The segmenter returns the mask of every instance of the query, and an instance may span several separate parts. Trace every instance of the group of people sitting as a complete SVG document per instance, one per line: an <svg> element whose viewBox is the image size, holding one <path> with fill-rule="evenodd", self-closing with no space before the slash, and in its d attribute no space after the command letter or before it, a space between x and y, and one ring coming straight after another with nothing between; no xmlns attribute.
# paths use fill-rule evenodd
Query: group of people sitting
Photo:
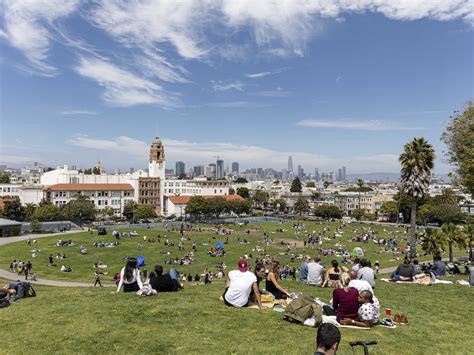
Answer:
<svg viewBox="0 0 474 355"><path fill-rule="evenodd" d="M141 272L137 266L137 258L128 258L125 267L120 271L117 287L117 293L123 288L123 292L136 292L141 290L145 287L149 287L157 292L170 292L177 291L183 287L178 280L179 276L179 272L172 268L165 275L163 272L163 267L160 265L156 265L154 269L148 276L146 280L143 283L141 277Z"/></svg>

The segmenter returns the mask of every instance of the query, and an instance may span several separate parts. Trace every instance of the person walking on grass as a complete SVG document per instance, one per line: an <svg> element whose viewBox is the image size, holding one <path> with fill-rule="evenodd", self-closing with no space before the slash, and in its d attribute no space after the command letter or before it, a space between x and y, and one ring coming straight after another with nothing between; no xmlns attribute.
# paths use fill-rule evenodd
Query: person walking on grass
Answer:
<svg viewBox="0 0 474 355"><path fill-rule="evenodd" d="M95 274L95 280L94 287L96 287L96 285L99 285L99 287L103 287L103 285L101 283L100 273L96 271Z"/></svg>

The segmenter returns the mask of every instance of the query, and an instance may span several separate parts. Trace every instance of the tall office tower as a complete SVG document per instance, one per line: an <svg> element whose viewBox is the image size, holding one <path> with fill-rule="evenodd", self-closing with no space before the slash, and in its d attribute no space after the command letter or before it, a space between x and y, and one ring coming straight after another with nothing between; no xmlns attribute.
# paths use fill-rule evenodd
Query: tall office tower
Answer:
<svg viewBox="0 0 474 355"><path fill-rule="evenodd" d="M257 174L260 178L262 176L263 172L263 168L257 168Z"/></svg>
<svg viewBox="0 0 474 355"><path fill-rule="evenodd" d="M175 168L176 176L180 177L178 176L185 174L185 163L181 161L177 161L175 164Z"/></svg>
<svg viewBox="0 0 474 355"><path fill-rule="evenodd" d="M288 172L293 172L293 163L292 156L289 156L288 159Z"/></svg>
<svg viewBox="0 0 474 355"><path fill-rule="evenodd" d="M343 181L342 173L342 169L338 169L337 176L337 181Z"/></svg>
<svg viewBox="0 0 474 355"><path fill-rule="evenodd" d="M320 181L320 177L318 168L315 168L315 179L317 182Z"/></svg>
<svg viewBox="0 0 474 355"><path fill-rule="evenodd" d="M300 166L302 165L298 165L297 175L300 180L302 180L303 179L304 171L302 167Z"/></svg>
<svg viewBox="0 0 474 355"><path fill-rule="evenodd" d="M224 177L224 161L222 160L217 160L216 165L216 178L218 178L219 179Z"/></svg>
<svg viewBox="0 0 474 355"><path fill-rule="evenodd" d="M194 175L195 176L203 176L205 173L204 166L202 165L196 165L196 167L195 165L193 169Z"/></svg>
<svg viewBox="0 0 474 355"><path fill-rule="evenodd" d="M232 173L238 174L239 172L239 163L237 162L233 162L232 165Z"/></svg>
<svg viewBox="0 0 474 355"><path fill-rule="evenodd" d="M212 163L205 168L205 173L206 177L215 178L216 176L216 164Z"/></svg>
<svg viewBox="0 0 474 355"><path fill-rule="evenodd" d="M346 178L346 168L344 165L342 168L342 181L347 181Z"/></svg>

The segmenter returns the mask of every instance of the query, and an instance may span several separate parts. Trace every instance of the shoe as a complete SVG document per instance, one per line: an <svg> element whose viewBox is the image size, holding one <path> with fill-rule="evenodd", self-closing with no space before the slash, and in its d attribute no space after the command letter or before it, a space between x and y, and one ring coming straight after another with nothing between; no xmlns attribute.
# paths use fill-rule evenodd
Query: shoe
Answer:
<svg viewBox="0 0 474 355"><path fill-rule="evenodd" d="M403 314L400 318L400 323L404 324L408 324L408 317L404 315Z"/></svg>
<svg viewBox="0 0 474 355"><path fill-rule="evenodd" d="M384 318L383 321L382 325L389 327L394 327L394 323L391 318Z"/></svg>
<svg viewBox="0 0 474 355"><path fill-rule="evenodd" d="M397 313L394 317L393 321L398 324L401 323L401 316L398 314Z"/></svg>

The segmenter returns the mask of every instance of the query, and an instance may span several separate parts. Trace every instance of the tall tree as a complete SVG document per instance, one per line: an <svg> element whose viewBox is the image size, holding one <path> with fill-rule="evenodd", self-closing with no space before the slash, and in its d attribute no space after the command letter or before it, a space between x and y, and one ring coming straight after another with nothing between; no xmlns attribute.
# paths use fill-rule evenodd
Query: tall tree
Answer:
<svg viewBox="0 0 474 355"><path fill-rule="evenodd" d="M328 181L324 181L323 184L323 188L326 189L332 184Z"/></svg>
<svg viewBox="0 0 474 355"><path fill-rule="evenodd" d="M450 163L457 167L457 172L461 184L468 192L474 195L474 101L469 101L463 113L455 111L446 129L441 138L447 146L448 150L446 155Z"/></svg>
<svg viewBox="0 0 474 355"><path fill-rule="evenodd" d="M2 183L6 184L10 183L10 175L7 173L1 173L0 176L0 183Z"/></svg>
<svg viewBox="0 0 474 355"><path fill-rule="evenodd" d="M5 202L5 205L3 209L3 215L7 219L18 221L23 221L25 217L25 212L24 208L21 204L19 199L16 199L11 201Z"/></svg>
<svg viewBox="0 0 474 355"><path fill-rule="evenodd" d="M452 262L453 260L453 245L456 244L460 247L466 246L465 245L465 241L464 236L458 229L454 224L448 223L450 224L444 224L441 228L441 232L443 236L448 244L449 257L449 261Z"/></svg>
<svg viewBox="0 0 474 355"><path fill-rule="evenodd" d="M33 219L40 221L53 221L60 220L62 217L60 209L56 206L52 204L46 204L42 206L41 206L37 209L36 210Z"/></svg>
<svg viewBox="0 0 474 355"><path fill-rule="evenodd" d="M123 208L123 215L126 219L127 221L131 221L133 222L135 203L135 202L131 200L126 202Z"/></svg>
<svg viewBox="0 0 474 355"><path fill-rule="evenodd" d="M76 219L83 221L90 222L94 221L96 217L97 211L93 202L89 200L89 198L83 195L78 195L75 199L62 206L62 213L69 218Z"/></svg>
<svg viewBox="0 0 474 355"><path fill-rule="evenodd" d="M240 187L236 189L236 194L239 195L245 199L249 199L250 197L250 192L248 188L244 187Z"/></svg>
<svg viewBox="0 0 474 355"><path fill-rule="evenodd" d="M440 257L447 244L446 240L442 234L440 229L436 228L427 228L422 238L422 250L429 253L433 256L433 262L436 257Z"/></svg>
<svg viewBox="0 0 474 355"><path fill-rule="evenodd" d="M30 221L31 221L37 208L37 205L33 203L27 203L24 208L25 214L26 219Z"/></svg>
<svg viewBox="0 0 474 355"><path fill-rule="evenodd" d="M259 190L258 190L253 194L252 199L257 207L266 206L269 200L269 195L267 192Z"/></svg>
<svg viewBox="0 0 474 355"><path fill-rule="evenodd" d="M401 182L403 192L412 198L411 215L411 226L410 249L410 258L414 259L416 256L416 222L417 198L423 197L428 191L431 174L434 164L435 155L433 147L423 138L415 138L404 146L404 152L400 155L399 160L401 164Z"/></svg>
<svg viewBox="0 0 474 355"><path fill-rule="evenodd" d="M474 222L471 218L466 225L464 227L463 232L465 236L466 240L466 242L469 252L469 259L472 263L473 259L473 247L472 243L474 236Z"/></svg>
<svg viewBox="0 0 474 355"><path fill-rule="evenodd" d="M300 179L297 177L295 177L291 184L290 191L291 192L295 193L296 192L300 192L302 191L302 187Z"/></svg>
<svg viewBox="0 0 474 355"><path fill-rule="evenodd" d="M155 209L155 207L151 205L136 205L134 211L135 219L138 220L146 220L150 218L153 218L157 216Z"/></svg>
<svg viewBox="0 0 474 355"><path fill-rule="evenodd" d="M303 197L299 197L295 203L294 207L294 211L300 216L305 212L308 210L308 202Z"/></svg>
<svg viewBox="0 0 474 355"><path fill-rule="evenodd" d="M358 197L359 205L359 209L362 209L361 204L361 193L362 189L364 186L364 181L361 179L357 179L357 182L356 182L358 189Z"/></svg>

